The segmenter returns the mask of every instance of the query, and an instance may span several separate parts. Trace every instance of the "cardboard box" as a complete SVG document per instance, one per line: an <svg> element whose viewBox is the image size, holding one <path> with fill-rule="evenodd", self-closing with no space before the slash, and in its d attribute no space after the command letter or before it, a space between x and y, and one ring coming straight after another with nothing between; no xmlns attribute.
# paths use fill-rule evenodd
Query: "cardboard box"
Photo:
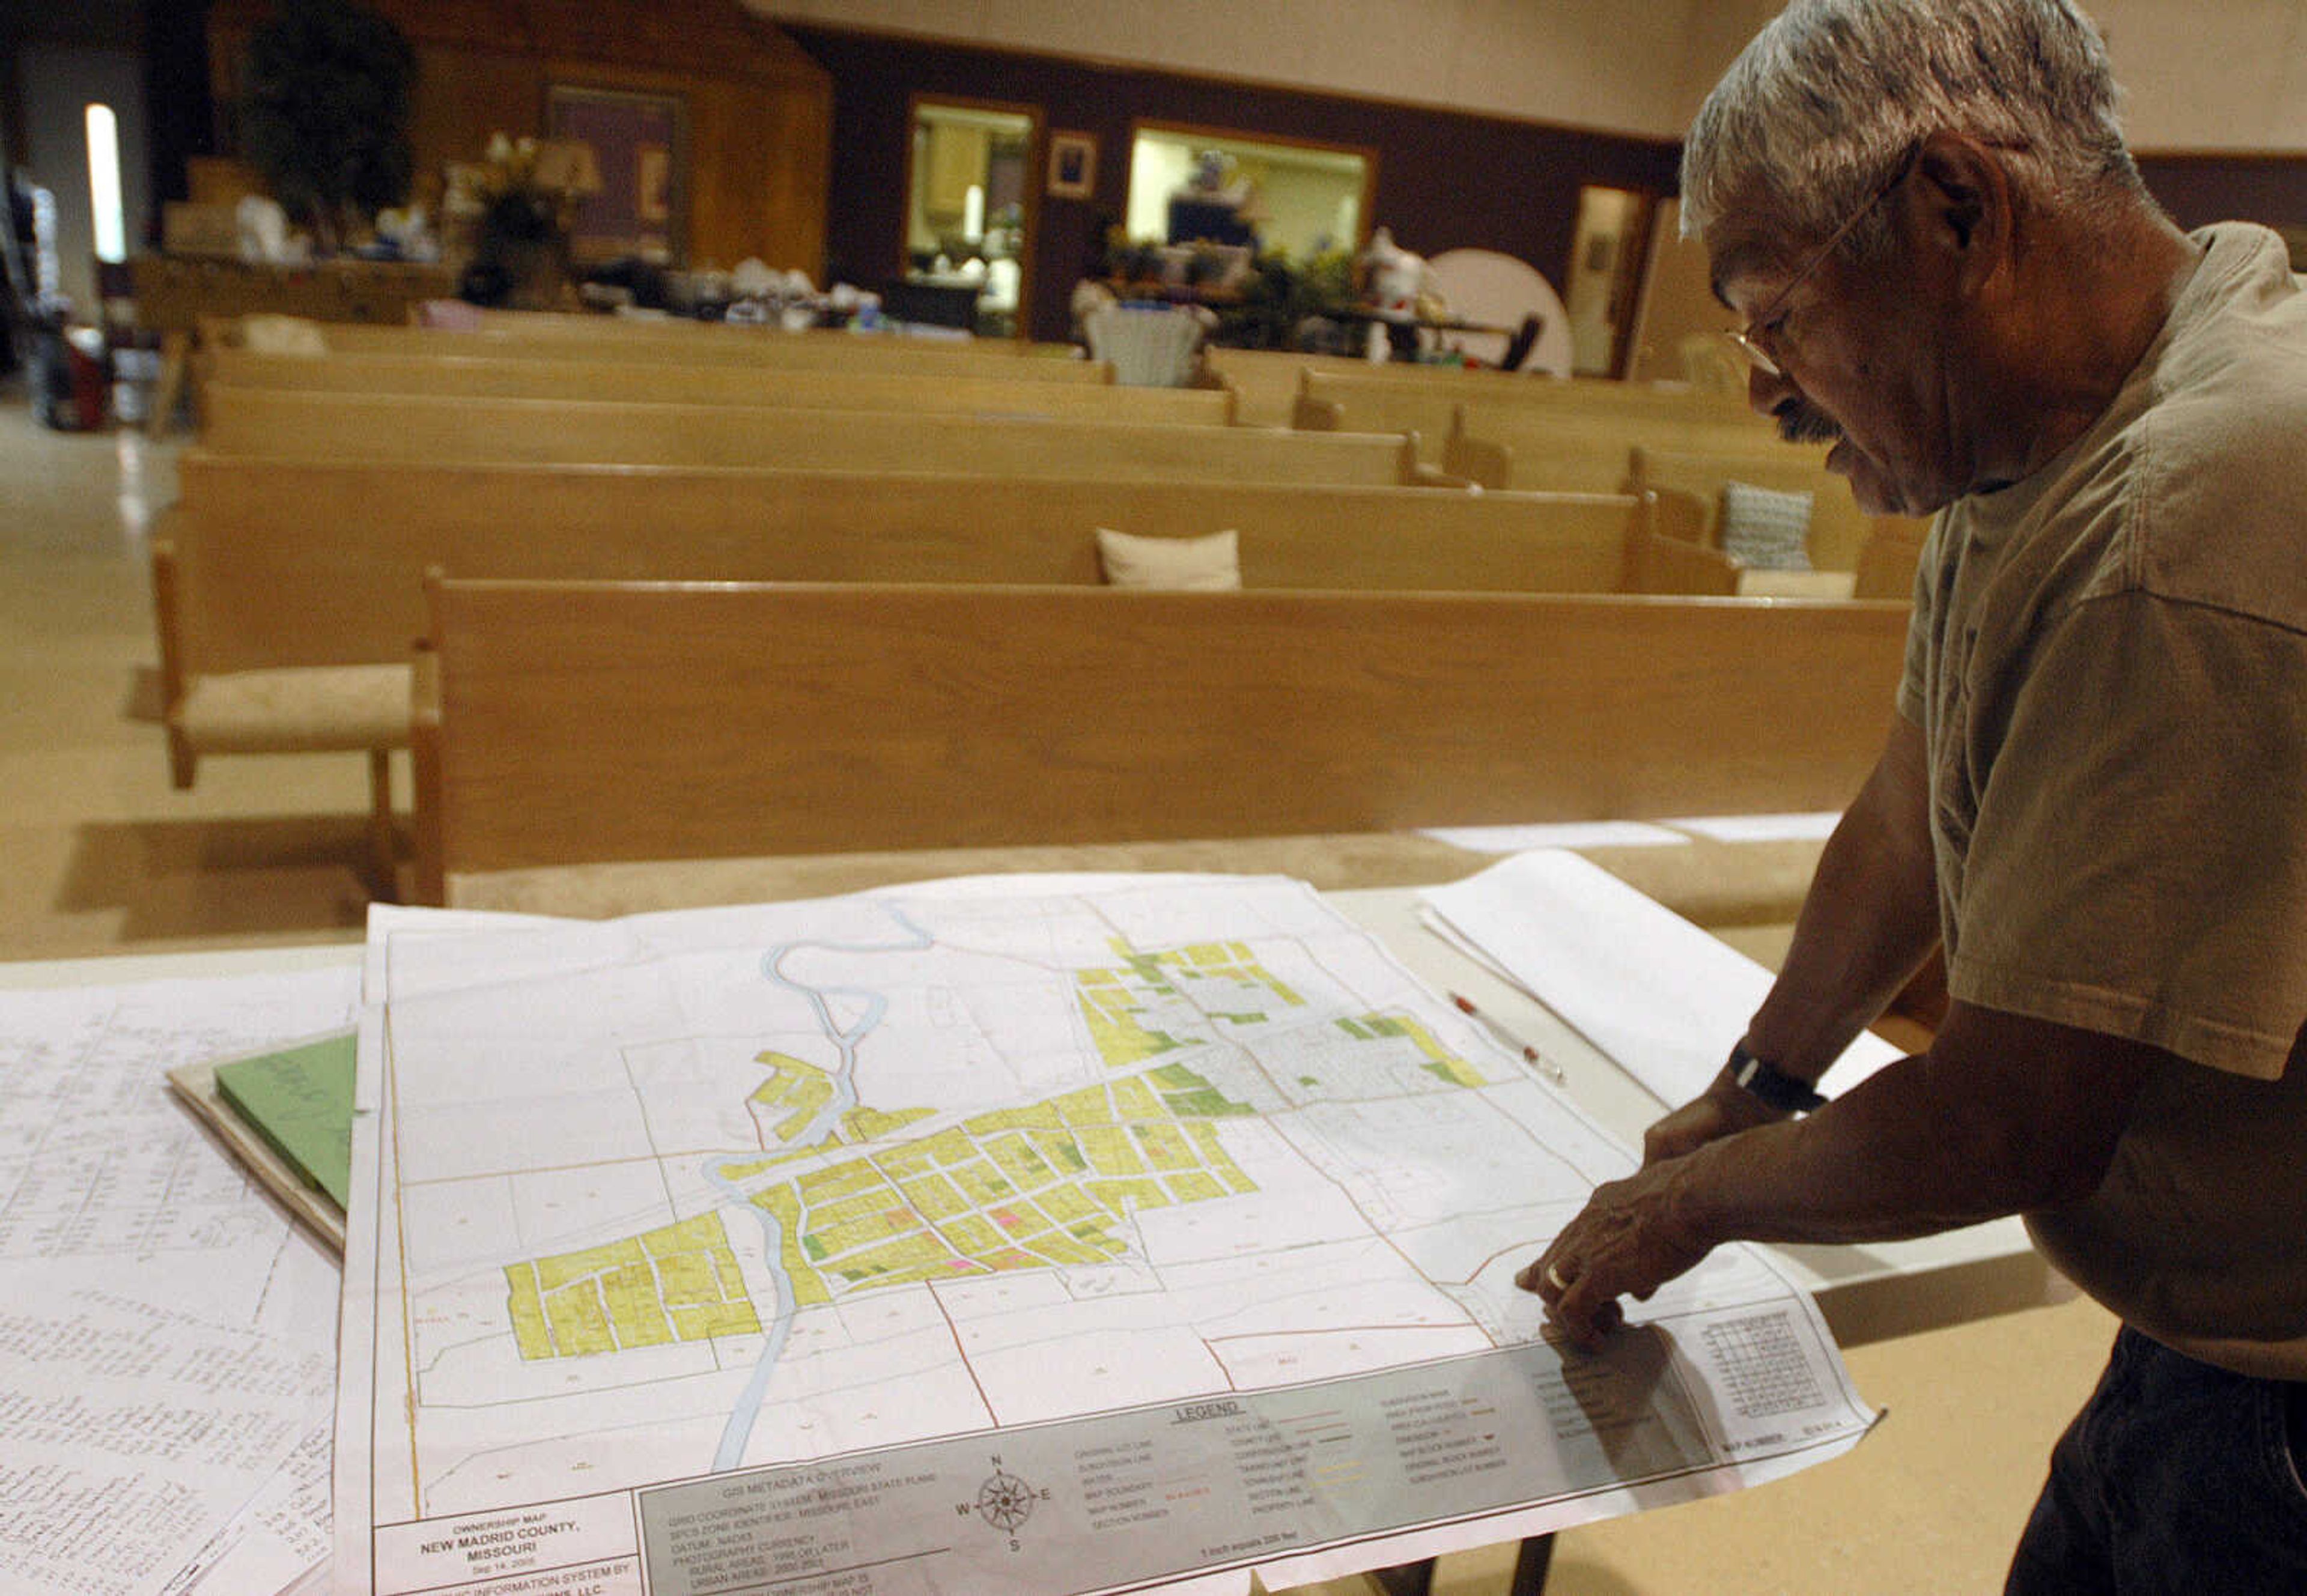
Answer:
<svg viewBox="0 0 2307 1596"><path fill-rule="evenodd" d="M162 246L166 254L236 258L239 253L236 207L169 201L163 207Z"/></svg>

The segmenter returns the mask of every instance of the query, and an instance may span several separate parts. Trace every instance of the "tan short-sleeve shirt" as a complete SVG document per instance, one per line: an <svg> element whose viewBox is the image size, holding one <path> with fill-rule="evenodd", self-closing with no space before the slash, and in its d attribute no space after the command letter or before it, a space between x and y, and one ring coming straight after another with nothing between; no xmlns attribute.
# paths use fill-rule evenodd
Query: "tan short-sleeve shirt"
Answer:
<svg viewBox="0 0 2307 1596"><path fill-rule="evenodd" d="M2196 235L2205 253L2160 335L2106 413L2062 455L2020 484L1960 500L1937 519L1923 555L1900 708L1926 734L1934 837L1950 990L1958 1000L2156 1044L2176 1057L2149 1084L2101 1191L2075 1206L2028 1216L2037 1240L2063 1271L2140 1329L2192 1354L2254 1373L2307 1374L2307 305L2274 234L2230 225Z"/></svg>

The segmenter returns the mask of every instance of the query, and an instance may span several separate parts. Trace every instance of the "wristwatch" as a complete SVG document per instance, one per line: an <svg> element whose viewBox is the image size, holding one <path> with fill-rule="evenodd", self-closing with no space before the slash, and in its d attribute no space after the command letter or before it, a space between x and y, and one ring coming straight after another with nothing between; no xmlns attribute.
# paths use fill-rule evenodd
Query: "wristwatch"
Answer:
<svg viewBox="0 0 2307 1596"><path fill-rule="evenodd" d="M1822 1107L1828 1100L1806 1082L1784 1072L1750 1053L1742 1041L1734 1045L1728 1064L1735 1084L1772 1109L1782 1112L1803 1113Z"/></svg>

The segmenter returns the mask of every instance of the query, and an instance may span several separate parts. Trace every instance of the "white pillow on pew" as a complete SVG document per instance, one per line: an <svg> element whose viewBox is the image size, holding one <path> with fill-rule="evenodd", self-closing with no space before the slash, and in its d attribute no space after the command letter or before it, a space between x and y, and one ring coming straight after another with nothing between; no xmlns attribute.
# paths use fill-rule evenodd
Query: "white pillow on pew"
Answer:
<svg viewBox="0 0 2307 1596"><path fill-rule="evenodd" d="M1752 569L1803 571L1810 569L1807 542L1814 497L1809 492L1777 492L1735 481L1725 484L1722 493L1720 544L1723 553L1740 564Z"/></svg>
<svg viewBox="0 0 2307 1596"><path fill-rule="evenodd" d="M241 347L251 353L312 358L325 356L328 352L326 338L320 323L310 319L275 313L257 313L243 317L240 325Z"/></svg>
<svg viewBox="0 0 2307 1596"><path fill-rule="evenodd" d="M1229 591L1241 588L1237 530L1230 529L1195 537L1147 536L1102 528L1095 529L1105 582L1113 586L1178 591Z"/></svg>

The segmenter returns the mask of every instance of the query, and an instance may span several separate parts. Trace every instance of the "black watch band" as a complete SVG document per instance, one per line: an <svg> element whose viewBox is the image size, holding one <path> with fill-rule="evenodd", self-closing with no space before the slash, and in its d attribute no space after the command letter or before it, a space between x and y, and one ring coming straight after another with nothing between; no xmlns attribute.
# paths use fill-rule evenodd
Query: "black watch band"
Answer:
<svg viewBox="0 0 2307 1596"><path fill-rule="evenodd" d="M1731 1051L1728 1066L1735 1084L1775 1111L1799 1113L1814 1111L1829 1101L1809 1084L1780 1070L1749 1052L1742 1041Z"/></svg>

